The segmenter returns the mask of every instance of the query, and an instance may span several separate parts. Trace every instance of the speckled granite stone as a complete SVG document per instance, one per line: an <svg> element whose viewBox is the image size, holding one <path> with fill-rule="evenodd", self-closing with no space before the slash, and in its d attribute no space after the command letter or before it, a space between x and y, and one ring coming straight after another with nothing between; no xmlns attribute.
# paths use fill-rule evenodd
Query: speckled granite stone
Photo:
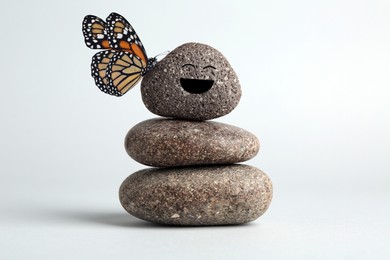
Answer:
<svg viewBox="0 0 390 260"><path fill-rule="evenodd" d="M252 158L258 153L260 145L258 139L252 134L240 128L230 125L216 122L198 121L189 121L169 119L150 119L142 122L133 127L128 133L125 139L125 147L127 152L132 158L140 163L151 166L162 167L217 164L228 164L246 161Z"/></svg>
<svg viewBox="0 0 390 260"><path fill-rule="evenodd" d="M236 107L239 102L241 95L241 88L236 74L224 56L217 50L207 45L198 43L187 43L178 47L170 53L163 59L149 72L144 76L141 86L142 99L146 107L153 113L160 116L194 120L206 120L220 117L229 113Z"/></svg>
<svg viewBox="0 0 390 260"><path fill-rule="evenodd" d="M213 166L170 168L150 168L139 171L129 176L121 185L119 195L121 204L131 215L150 222L173 225L216 225L239 224L250 222L258 218L267 210L272 198L272 183L265 173L255 167L244 165L230 165L226 166Z"/></svg>

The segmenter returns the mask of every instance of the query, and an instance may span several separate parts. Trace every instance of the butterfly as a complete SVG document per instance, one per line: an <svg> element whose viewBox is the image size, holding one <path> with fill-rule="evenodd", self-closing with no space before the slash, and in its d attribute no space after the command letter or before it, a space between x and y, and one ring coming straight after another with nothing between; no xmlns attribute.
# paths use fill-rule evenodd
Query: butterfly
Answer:
<svg viewBox="0 0 390 260"><path fill-rule="evenodd" d="M91 70L91 74L98 88L105 93L116 96L121 96L138 83L140 79L156 65L157 61L156 57L148 59L144 46L133 28L127 20L122 16L113 12L104 21L98 17L93 15L88 15L83 19L82 28L85 44L92 49L104 49L96 54L92 57Z"/></svg>

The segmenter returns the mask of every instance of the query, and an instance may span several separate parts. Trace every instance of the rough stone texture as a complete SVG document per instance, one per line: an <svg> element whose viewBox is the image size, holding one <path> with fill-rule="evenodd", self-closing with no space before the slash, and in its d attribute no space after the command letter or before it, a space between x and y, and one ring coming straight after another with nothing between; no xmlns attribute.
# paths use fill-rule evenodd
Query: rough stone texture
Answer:
<svg viewBox="0 0 390 260"><path fill-rule="evenodd" d="M142 98L145 105L151 112L157 115L182 119L199 120L206 120L220 117L229 113L237 106L241 97L241 88L236 74L224 56L217 50L207 45L198 43L187 43L178 47L170 53L163 59L149 72L145 76L142 81L141 88ZM209 84L213 86L206 92ZM187 84L181 83L181 79ZM202 93L192 93L194 92L204 92Z"/></svg>
<svg viewBox="0 0 390 260"><path fill-rule="evenodd" d="M257 138L252 134L240 128L226 124L214 122L189 121L169 119L150 119L142 122L133 127L128 133L125 139L125 147L128 154L135 160L142 164L159 167L218 164L228 164L246 161L252 158L258 153L260 144Z"/></svg>
<svg viewBox="0 0 390 260"><path fill-rule="evenodd" d="M272 184L267 175L257 168L245 165L231 165L227 166L214 166L171 168L150 168L139 171L131 175L122 183L119 193L121 203L125 210L134 216L144 220L156 223L174 225L216 225L239 224L249 222L258 218L267 210L272 198Z"/></svg>

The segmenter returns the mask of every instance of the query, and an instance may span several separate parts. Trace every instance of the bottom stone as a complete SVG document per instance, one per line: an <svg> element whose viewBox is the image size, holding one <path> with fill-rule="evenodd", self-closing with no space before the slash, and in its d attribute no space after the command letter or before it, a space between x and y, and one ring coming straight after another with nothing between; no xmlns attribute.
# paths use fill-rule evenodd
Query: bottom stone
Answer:
<svg viewBox="0 0 390 260"><path fill-rule="evenodd" d="M131 175L122 183L119 193L120 201L125 210L134 216L144 220L156 223L172 225L222 225L247 223L258 218L267 210L272 198L272 184L267 175L257 168L246 165L228 165L226 166L209 166L174 168L150 168L139 171Z"/></svg>

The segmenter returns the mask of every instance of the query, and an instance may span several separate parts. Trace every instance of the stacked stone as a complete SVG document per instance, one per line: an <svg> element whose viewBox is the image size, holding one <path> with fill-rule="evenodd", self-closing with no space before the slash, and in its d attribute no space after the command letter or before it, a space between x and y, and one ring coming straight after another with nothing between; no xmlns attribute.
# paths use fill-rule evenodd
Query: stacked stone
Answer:
<svg viewBox="0 0 390 260"><path fill-rule="evenodd" d="M226 59L220 52L209 46L197 43L188 43L178 47L157 64L155 68L145 75L141 85L143 103L152 113L164 117L144 121L131 128L125 139L126 152L137 162L153 167L139 171L129 176L120 187L120 200L123 207L132 215L150 222L174 225L220 225L245 223L255 220L267 210L272 197L272 185L270 179L260 170L252 166L237 164L253 158L258 152L260 144L256 136L240 128L226 124L208 121L230 113L238 105L241 95L241 89L237 76Z"/></svg>

